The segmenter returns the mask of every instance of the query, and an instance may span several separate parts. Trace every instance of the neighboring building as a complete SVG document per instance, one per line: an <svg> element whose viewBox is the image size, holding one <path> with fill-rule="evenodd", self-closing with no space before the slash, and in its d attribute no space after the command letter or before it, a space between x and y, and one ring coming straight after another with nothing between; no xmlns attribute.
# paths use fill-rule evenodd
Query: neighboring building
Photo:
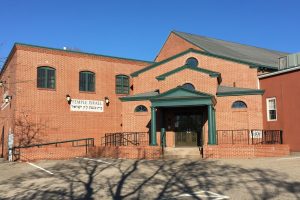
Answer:
<svg viewBox="0 0 300 200"><path fill-rule="evenodd" d="M300 103L300 66L294 66L296 65L300 65L300 53L296 57L299 62L294 65L283 67L286 68L275 72L262 75L259 76L260 81L260 85L265 91L262 104L263 109L264 129L282 129L284 133L283 136L283 143L289 144L291 151L300 151L300 127L298 123L300 119L299 107Z"/></svg>
<svg viewBox="0 0 300 200"><path fill-rule="evenodd" d="M93 137L98 147L105 133L126 132L149 132L150 145L157 145L161 128L166 128L166 147L188 146L193 147L203 147L209 149L207 145L221 144L221 138L229 136L216 134L218 130L264 130L262 96L265 92L259 88L258 74L277 71L279 64L279 58L288 55L284 53L250 46L179 32L172 31L154 62L121 58L22 44L15 44L1 72L2 89L4 101L1 112L1 126L6 139L9 128L18 133L16 122L20 117L31 122L36 126L43 125L39 132L39 141L54 141ZM249 132L242 136L249 142Z"/></svg>

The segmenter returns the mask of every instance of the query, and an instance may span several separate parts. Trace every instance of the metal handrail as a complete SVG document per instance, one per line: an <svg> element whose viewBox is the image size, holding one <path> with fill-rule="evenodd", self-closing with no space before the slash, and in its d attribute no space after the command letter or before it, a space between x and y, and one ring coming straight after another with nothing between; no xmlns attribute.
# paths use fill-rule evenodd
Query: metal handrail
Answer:
<svg viewBox="0 0 300 200"><path fill-rule="evenodd" d="M105 146L128 146L128 144L131 144L137 146L141 144L141 138L142 138L146 136L140 134L145 134L149 132L117 132L115 133L106 133L104 137L100 138L102 139L101 144ZM133 137L132 138L132 139L129 138Z"/></svg>
<svg viewBox="0 0 300 200"><path fill-rule="evenodd" d="M8 150L12 150L14 156L17 155L21 156L20 155L20 149L27 148L39 147L44 146L55 145L55 147L58 147L58 144L68 143L72 143L72 147L86 146L86 155L88 152L88 147L94 147L94 138L84 138L82 139L69 140L54 142L44 143L28 145L26 146L15 146ZM78 145L78 141L79 142L81 141L85 141L85 144ZM19 154L15 154L16 150L19 150ZM76 146L75 143L76 141L77 143L77 145Z"/></svg>
<svg viewBox="0 0 300 200"><path fill-rule="evenodd" d="M283 142L283 134L282 130L270 130L254 129L250 130L246 129L243 129L239 130L217 130L217 134L216 132L218 144L270 144L282 144Z"/></svg>

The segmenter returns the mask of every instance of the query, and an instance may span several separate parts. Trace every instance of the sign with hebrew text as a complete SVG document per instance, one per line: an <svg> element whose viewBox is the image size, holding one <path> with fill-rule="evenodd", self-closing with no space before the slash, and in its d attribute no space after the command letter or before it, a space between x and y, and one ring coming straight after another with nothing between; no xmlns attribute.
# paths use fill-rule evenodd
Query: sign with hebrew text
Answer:
<svg viewBox="0 0 300 200"><path fill-rule="evenodd" d="M91 100L87 100L73 99L71 100L70 109L71 111L75 111L90 112L104 112L104 103L103 101Z"/></svg>

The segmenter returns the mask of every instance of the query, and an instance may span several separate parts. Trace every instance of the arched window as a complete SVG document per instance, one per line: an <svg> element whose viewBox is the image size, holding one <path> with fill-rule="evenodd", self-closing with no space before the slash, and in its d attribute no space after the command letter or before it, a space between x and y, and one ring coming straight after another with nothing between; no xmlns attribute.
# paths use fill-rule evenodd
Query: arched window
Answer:
<svg viewBox="0 0 300 200"><path fill-rule="evenodd" d="M81 71L79 74L79 90L82 91L94 92L95 90L95 73L88 71Z"/></svg>
<svg viewBox="0 0 300 200"><path fill-rule="evenodd" d="M129 94L129 77L125 75L117 75L116 78L116 94Z"/></svg>
<svg viewBox="0 0 300 200"><path fill-rule="evenodd" d="M191 67L197 67L198 65L198 60L196 58L192 57L188 58L186 61L186 65L187 65Z"/></svg>
<svg viewBox="0 0 300 200"><path fill-rule="evenodd" d="M232 104L232 108L239 109L243 108L247 108L246 102L245 104L243 101L236 101Z"/></svg>
<svg viewBox="0 0 300 200"><path fill-rule="evenodd" d="M184 88L189 90L193 90L191 91L195 90L195 88L193 84L189 83L186 83L181 86Z"/></svg>
<svg viewBox="0 0 300 200"><path fill-rule="evenodd" d="M144 105L140 105L135 108L134 112L148 112L148 110Z"/></svg>
<svg viewBox="0 0 300 200"><path fill-rule="evenodd" d="M37 68L37 87L40 88L44 88L55 89L55 84L56 80L55 73L55 69L50 67L44 66Z"/></svg>

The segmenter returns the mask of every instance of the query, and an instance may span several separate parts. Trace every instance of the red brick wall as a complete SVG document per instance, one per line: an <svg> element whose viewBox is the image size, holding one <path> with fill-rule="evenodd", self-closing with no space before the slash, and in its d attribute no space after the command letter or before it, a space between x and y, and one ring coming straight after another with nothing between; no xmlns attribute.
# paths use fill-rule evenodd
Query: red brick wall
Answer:
<svg viewBox="0 0 300 200"><path fill-rule="evenodd" d="M299 82L300 70L292 72L283 74L266 78L260 79L260 85L262 89L266 89L262 99L263 123L264 129L277 130L283 130L283 144L290 144L291 151L300 151L300 129L298 124L300 120L299 106L300 104L300 80ZM277 121L267 121L267 117L266 98L276 97L277 109Z"/></svg>
<svg viewBox="0 0 300 200"><path fill-rule="evenodd" d="M18 62L17 57L18 56L15 56L8 60L7 68L4 74L1 74L1 81L3 81L4 82L3 87L0 87L0 98L1 96L0 102L1 108L3 105L3 109L0 112L0 139L1 137L3 127L4 129L4 142L3 140L4 148L4 157L7 158L8 148L8 133L10 128L14 129L13 128L13 123L15 114L16 106L15 108L16 102L16 96L19 91L16 90L16 84L17 80L15 74ZM12 97L12 99L10 103L6 104L4 103L4 99L5 95L13 96ZM1 147L0 152L2 149Z"/></svg>
<svg viewBox="0 0 300 200"><path fill-rule="evenodd" d="M42 138L44 142L66 140L91 137L95 139L95 144L99 145L101 136L107 132L116 132L122 130L122 118L121 114L122 110L122 105L119 99L120 95L115 95L115 75L119 74L123 74L127 75L148 65L149 63L116 58L111 58L103 56L98 56L60 51L55 50L17 45L16 50L8 66L2 75L1 80L9 82L8 89L13 95L12 107L5 110L0 113L2 119L1 124L6 124L6 135L9 128L14 126L9 122L15 120L14 116L26 115L34 123L40 122L46 126ZM68 93L73 99L100 100L104 101L104 97L109 97L110 101L109 106L104 106L104 113L80 112L71 112L68 104L65 98ZM37 66L48 66L56 68L56 89L52 90L48 89L38 89L36 86ZM95 92L79 92L79 72L82 70L88 70L94 72L96 77Z"/></svg>
<svg viewBox="0 0 300 200"><path fill-rule="evenodd" d="M248 95L246 96L238 96L218 97L216 107L216 126L217 130L226 130L255 129L263 129L262 112L262 107L261 103L262 95ZM234 101L242 101L246 103L247 107L246 109L233 109L231 106Z"/></svg>
<svg viewBox="0 0 300 200"><path fill-rule="evenodd" d="M279 145L215 145L205 146L204 149L204 158L216 158L214 159L223 158L248 158L269 157L276 157L285 156L289 155L289 145L281 145L277 144Z"/></svg>
<svg viewBox="0 0 300 200"><path fill-rule="evenodd" d="M191 48L199 50L203 50L202 49L190 43L173 33L171 33L164 44L156 58L155 61L158 62L179 53Z"/></svg>
<svg viewBox="0 0 300 200"><path fill-rule="evenodd" d="M93 157L100 157L119 158L140 159L159 159L161 156L161 149L159 146L155 147L149 146L116 146L118 147L110 146L102 146L100 147L91 148L90 151L90 156Z"/></svg>
<svg viewBox="0 0 300 200"><path fill-rule="evenodd" d="M159 81L155 78L160 75L184 65L187 58L194 57L199 60L199 67L200 67L222 73L222 81L221 85L232 86L235 82L236 87L240 87L257 89L258 87L257 70L246 65L208 56L193 53L189 53L157 67L140 74L133 80L135 87L134 93L137 94L152 91L159 89L161 93L185 83L191 83L195 86L196 90L214 95L216 95L218 85L217 78L208 77L209 75L187 69L179 72L168 77L165 80ZM244 96L238 96L216 97L217 102L215 107L216 109L216 125L218 130L256 129L263 129L262 114L261 95L246 95ZM136 101L134 102L127 102L123 103L123 130L129 131L136 129L145 131L149 131L149 126L151 121L150 110L151 103L147 101ZM135 107L140 104L144 105L148 108L149 112L143 116L138 116L133 112ZM244 101L247 105L247 109L232 109L231 106L234 101ZM167 144L174 146L174 138L170 133L167 137ZM207 142L208 123L206 122L203 128L205 140Z"/></svg>
<svg viewBox="0 0 300 200"><path fill-rule="evenodd" d="M21 149L20 152L20 160L23 161L43 160L51 160L66 159L70 159L78 156L86 156L86 147L43 147L37 148L39 147L33 147L35 148Z"/></svg>
<svg viewBox="0 0 300 200"><path fill-rule="evenodd" d="M226 60L212 57L204 55L200 55L195 53L189 53L166 63L140 74L136 77L133 80L135 87L134 94L145 92L152 91L156 89L161 89L162 85L166 83L163 83L173 78L172 76L176 76L178 74L174 74L168 77L163 81L159 81L154 77L156 77L184 65L186 61L189 57L195 57L199 62L199 67L213 71L220 72L222 77L222 81L221 85L230 86L234 86L234 82L237 88L238 87L258 89L257 69L251 68L245 64L241 64ZM190 77L186 76L180 77L181 84L195 80L191 78L195 75L193 70L185 70L181 73L192 73ZM201 89L201 85L205 85L202 77L197 79L200 82L193 82L197 90L197 87ZM180 83L176 82L168 86L170 87L176 87ZM201 76L198 71L197 76ZM217 78L209 78L213 80ZM214 88L217 83L214 83Z"/></svg>

